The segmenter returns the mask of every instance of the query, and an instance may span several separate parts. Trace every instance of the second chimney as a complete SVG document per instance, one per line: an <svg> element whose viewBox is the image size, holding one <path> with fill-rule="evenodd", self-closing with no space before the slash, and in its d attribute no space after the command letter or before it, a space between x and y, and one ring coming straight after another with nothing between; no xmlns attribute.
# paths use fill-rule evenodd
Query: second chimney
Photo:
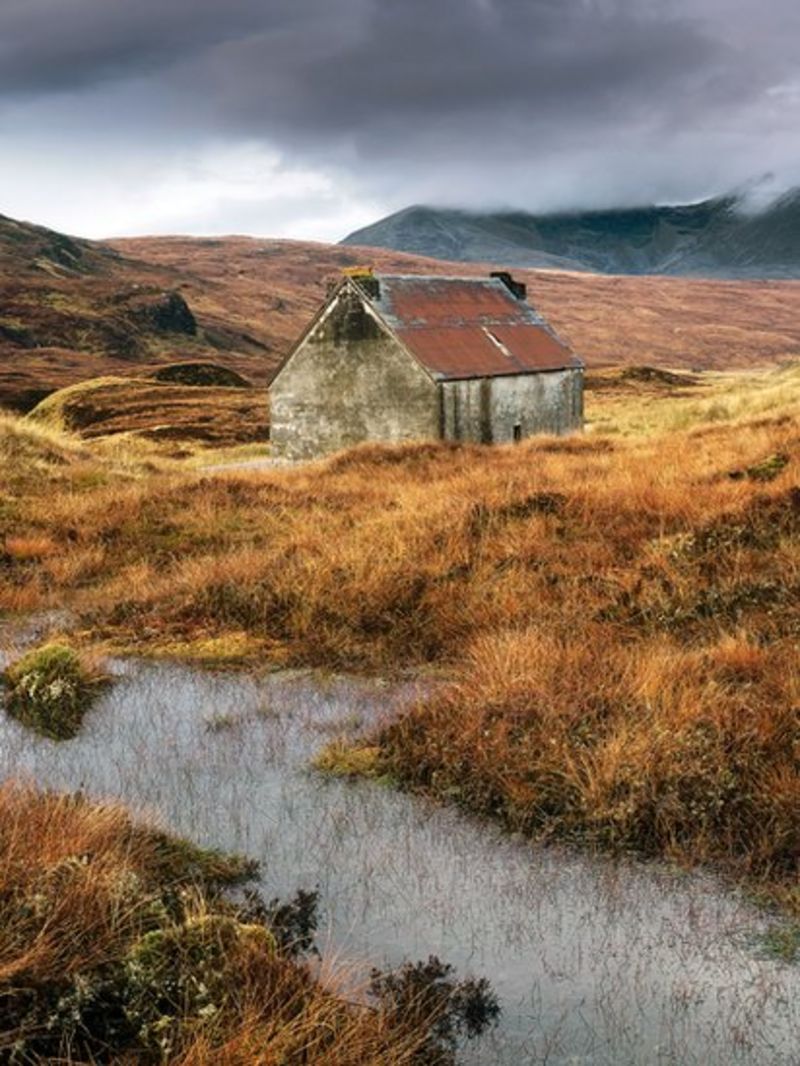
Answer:
<svg viewBox="0 0 800 1066"><path fill-rule="evenodd" d="M492 271L490 276L501 281L515 297L520 300L525 300L527 295L527 285L514 279L510 273L506 271Z"/></svg>

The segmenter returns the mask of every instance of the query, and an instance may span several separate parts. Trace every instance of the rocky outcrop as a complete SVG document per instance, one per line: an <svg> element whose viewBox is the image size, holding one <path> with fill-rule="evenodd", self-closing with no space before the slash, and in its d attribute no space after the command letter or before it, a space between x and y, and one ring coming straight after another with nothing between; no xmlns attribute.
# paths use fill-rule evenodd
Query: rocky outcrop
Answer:
<svg viewBox="0 0 800 1066"><path fill-rule="evenodd" d="M195 317L184 298L177 291L142 297L131 302L129 313L135 321L147 328L160 333L179 334L190 336L196 336L198 329Z"/></svg>

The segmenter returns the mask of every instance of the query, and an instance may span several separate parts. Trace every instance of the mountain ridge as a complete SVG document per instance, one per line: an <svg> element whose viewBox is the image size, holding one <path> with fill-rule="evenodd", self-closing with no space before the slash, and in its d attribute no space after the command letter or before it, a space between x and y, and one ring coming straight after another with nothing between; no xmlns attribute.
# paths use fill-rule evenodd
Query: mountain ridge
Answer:
<svg viewBox="0 0 800 1066"><path fill-rule="evenodd" d="M788 190L763 209L749 211L744 196L732 194L685 205L650 206L538 214L512 210L481 212L416 204L347 235L340 244L378 247L460 262L497 262L509 267L570 270L605 274L654 275L767 280L800 279L800 187Z"/></svg>

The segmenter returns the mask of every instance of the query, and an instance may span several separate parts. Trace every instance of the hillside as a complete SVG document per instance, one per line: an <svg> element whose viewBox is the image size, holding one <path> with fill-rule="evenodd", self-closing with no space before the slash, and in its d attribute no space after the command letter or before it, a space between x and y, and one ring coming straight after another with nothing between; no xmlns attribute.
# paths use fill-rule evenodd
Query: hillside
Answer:
<svg viewBox="0 0 800 1066"><path fill-rule="evenodd" d="M464 262L500 260L514 267L560 268L610 274L656 274L734 278L800 278L800 189L793 189L761 212L749 212L737 196L720 197L695 204L539 215L516 211L481 213L416 205L402 210L346 237L342 244L367 245Z"/></svg>
<svg viewBox="0 0 800 1066"><path fill-rule="evenodd" d="M660 277L605 276L561 271L517 270L516 274L528 284L528 299L541 310L589 365L642 365L712 369L742 369L800 358L800 281L724 281ZM488 265L453 263L379 249L236 237L213 240L178 238L115 239L110 246L126 255L138 257L191 280L183 290L201 321L224 312L237 328L248 328L275 353L287 350L323 298L327 281L348 266L371 263L378 272L475 275L506 264L500 259Z"/></svg>
<svg viewBox="0 0 800 1066"><path fill-rule="evenodd" d="M382 272L474 274L488 270L486 265L449 263L387 250L240 237L217 239L167 237L88 242L0 217L0 405L26 411L51 391L95 377L148 375L157 365L203 359L236 370L257 386L264 386L324 295L327 283L348 266L367 262ZM573 272L521 270L530 298L590 365L651 364L671 367L731 369L773 364L800 356L800 325L797 314L800 281L704 281L679 278L612 277ZM492 265L509 265L499 256Z"/></svg>
<svg viewBox="0 0 800 1066"><path fill-rule="evenodd" d="M254 366L256 378L266 349L254 339L212 319L198 317L183 295L184 281L177 273L121 254L109 245L72 238L46 229L0 216L0 405L26 411L51 391L96 376L145 372L166 362L223 357L224 363L247 373Z"/></svg>

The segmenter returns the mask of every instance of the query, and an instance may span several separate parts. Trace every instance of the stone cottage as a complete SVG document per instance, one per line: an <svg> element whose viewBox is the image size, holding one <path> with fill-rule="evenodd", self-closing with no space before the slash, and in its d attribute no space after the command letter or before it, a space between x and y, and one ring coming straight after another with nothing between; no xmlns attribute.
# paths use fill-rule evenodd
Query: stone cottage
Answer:
<svg viewBox="0 0 800 1066"><path fill-rule="evenodd" d="M526 287L502 271L487 277L388 276L353 270L337 283L280 368L270 388L272 454L289 459L312 458L365 441L396 442L427 439L491 443L517 441L536 433L564 434L583 428L583 364L526 301Z"/></svg>

